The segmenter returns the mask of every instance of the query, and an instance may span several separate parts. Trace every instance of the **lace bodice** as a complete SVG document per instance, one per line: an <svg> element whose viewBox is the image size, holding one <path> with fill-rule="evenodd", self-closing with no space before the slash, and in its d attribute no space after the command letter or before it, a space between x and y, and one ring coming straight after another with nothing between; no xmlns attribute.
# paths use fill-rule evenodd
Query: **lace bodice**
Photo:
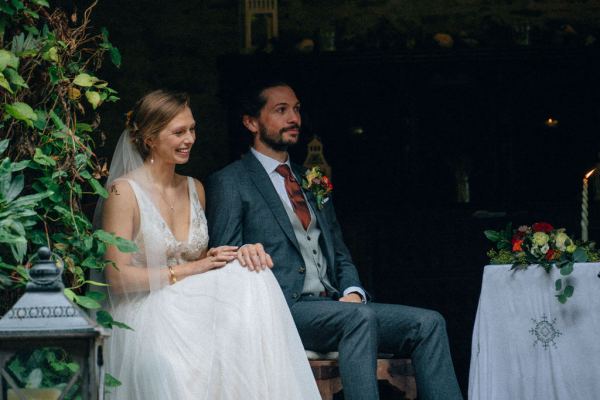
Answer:
<svg viewBox="0 0 600 400"><path fill-rule="evenodd" d="M143 265L146 260L145 254L144 233L151 229L159 234L165 240L167 264L171 266L195 260L197 260L208 245L208 231L206 218L198 197L193 179L188 177L188 188L190 204L190 222L187 241L181 241L177 240L160 213L156 207L148 197L135 182L129 181L135 193L140 211L140 229L134 240L138 247L139 251L133 255L133 265Z"/></svg>

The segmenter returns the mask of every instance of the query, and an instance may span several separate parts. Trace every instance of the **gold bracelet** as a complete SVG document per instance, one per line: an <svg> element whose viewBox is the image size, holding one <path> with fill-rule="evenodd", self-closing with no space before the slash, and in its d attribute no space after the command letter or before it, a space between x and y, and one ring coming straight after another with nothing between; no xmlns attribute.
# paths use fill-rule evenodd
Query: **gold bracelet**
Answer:
<svg viewBox="0 0 600 400"><path fill-rule="evenodd" d="M172 266L168 266L169 276L169 280L171 285L176 283L177 281L177 279L173 269Z"/></svg>

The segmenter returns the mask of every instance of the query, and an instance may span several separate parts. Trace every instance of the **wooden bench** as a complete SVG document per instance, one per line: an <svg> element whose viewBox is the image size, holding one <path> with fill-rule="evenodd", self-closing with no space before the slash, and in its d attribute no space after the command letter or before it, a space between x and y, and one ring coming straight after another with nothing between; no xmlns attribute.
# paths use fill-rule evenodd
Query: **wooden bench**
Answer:
<svg viewBox="0 0 600 400"><path fill-rule="evenodd" d="M414 370L410 359L396 358L392 355L386 354L379 354L377 362L377 379L388 382L393 387L404 394L404 399L413 400L417 399L416 386L416 382L414 376ZM311 351L307 351L307 356L320 393L323 400L332 400L334 394L342 390L342 385L337 360L338 356L338 352L324 353L318 353Z"/></svg>

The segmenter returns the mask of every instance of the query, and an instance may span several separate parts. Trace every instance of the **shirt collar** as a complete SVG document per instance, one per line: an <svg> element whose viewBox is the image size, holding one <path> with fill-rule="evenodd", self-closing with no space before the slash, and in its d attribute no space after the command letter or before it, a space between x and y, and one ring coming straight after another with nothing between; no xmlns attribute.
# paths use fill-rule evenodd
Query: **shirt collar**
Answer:
<svg viewBox="0 0 600 400"><path fill-rule="evenodd" d="M268 174L273 173L278 166L282 164L288 165L291 170L291 163L290 165L289 155L285 162L281 162L263 154L259 152L252 147L250 147L250 150L255 157L256 157Z"/></svg>

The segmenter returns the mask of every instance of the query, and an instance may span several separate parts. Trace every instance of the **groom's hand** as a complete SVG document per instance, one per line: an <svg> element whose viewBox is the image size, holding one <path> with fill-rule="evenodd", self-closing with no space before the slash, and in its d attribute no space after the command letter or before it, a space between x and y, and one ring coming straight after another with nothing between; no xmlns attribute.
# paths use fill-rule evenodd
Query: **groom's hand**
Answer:
<svg viewBox="0 0 600 400"><path fill-rule="evenodd" d="M266 253L261 243L257 243L255 244L247 244L243 246L238 250L237 255L238 260L242 266L246 267L252 271L258 271L273 267L273 262L269 254Z"/></svg>
<svg viewBox="0 0 600 400"><path fill-rule="evenodd" d="M340 298L339 297L339 301L343 302L362 303L362 298L358 293L354 292L352 292L347 295Z"/></svg>

